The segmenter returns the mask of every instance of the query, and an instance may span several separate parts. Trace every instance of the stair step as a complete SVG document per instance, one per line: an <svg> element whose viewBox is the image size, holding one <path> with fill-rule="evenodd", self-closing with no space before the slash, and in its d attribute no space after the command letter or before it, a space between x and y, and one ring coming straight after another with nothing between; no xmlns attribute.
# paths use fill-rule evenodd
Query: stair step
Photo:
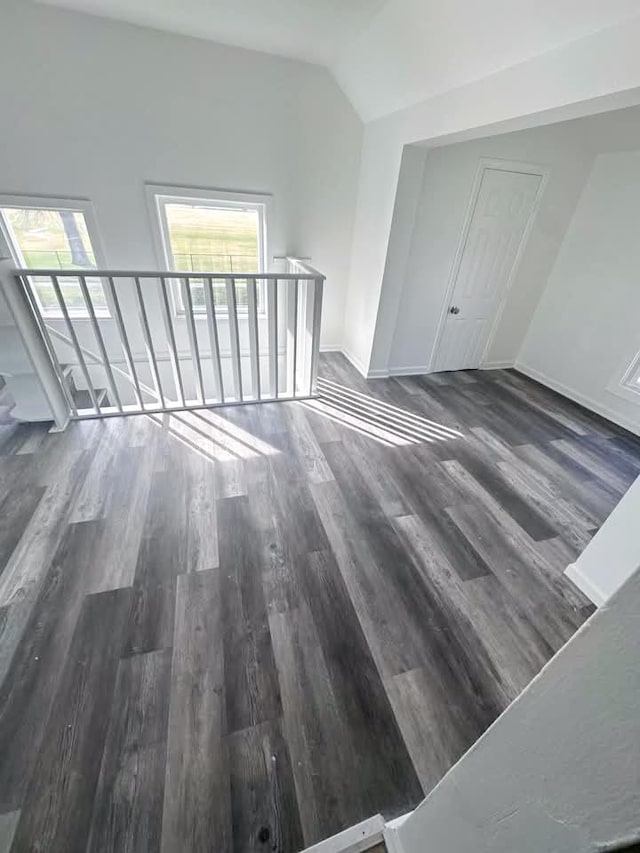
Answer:
<svg viewBox="0 0 640 853"><path fill-rule="evenodd" d="M72 396L75 405L78 410L85 409L93 409L93 406L89 392L87 389L76 389L78 388L72 390ZM95 389L97 399L100 406L108 406L109 402L107 396L107 389Z"/></svg>

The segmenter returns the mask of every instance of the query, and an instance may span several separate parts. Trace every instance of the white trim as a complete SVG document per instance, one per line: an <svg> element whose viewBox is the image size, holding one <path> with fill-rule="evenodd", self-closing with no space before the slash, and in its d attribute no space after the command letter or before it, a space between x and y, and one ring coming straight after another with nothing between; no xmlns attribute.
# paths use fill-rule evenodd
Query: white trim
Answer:
<svg viewBox="0 0 640 853"><path fill-rule="evenodd" d="M498 360L485 362L481 363L478 369L483 370L507 369L515 367L515 361L512 359L508 360Z"/></svg>
<svg viewBox="0 0 640 853"><path fill-rule="evenodd" d="M337 344L320 344L320 352L327 353L343 353L342 347Z"/></svg>
<svg viewBox="0 0 640 853"><path fill-rule="evenodd" d="M363 362L357 357L347 349L343 347L341 350L342 353L345 357L352 365L364 378L368 378L368 371Z"/></svg>
<svg viewBox="0 0 640 853"><path fill-rule="evenodd" d="M375 379L388 378L390 374L388 369L384 368L378 368L367 371L366 376L367 379Z"/></svg>
<svg viewBox="0 0 640 853"><path fill-rule="evenodd" d="M385 827L387 829L396 829L403 825L411 816L415 810L412 810L401 815L386 822Z"/></svg>
<svg viewBox="0 0 640 853"><path fill-rule="evenodd" d="M88 198L77 198L12 194L0 194L0 208L13 208L36 209L59 211L64 210L82 214L97 268L105 268L107 264L101 241L93 204ZM9 222L5 222L4 218L0 213L0 250L6 249L18 268L28 269L27 265L17 240L13 234ZM45 310L40 301L39 296L32 282L30 282L32 292L43 316L52 319L63 319L62 311ZM102 287L108 311L96 307L96 316L101 319L109 319L113 313L106 289ZM72 319L89 320L88 312L78 313L77 309L68 309ZM87 276L85 278L97 277L90 267L85 270L78 268L78 274Z"/></svg>
<svg viewBox="0 0 640 853"><path fill-rule="evenodd" d="M640 379L640 352L638 352L630 362L626 359L621 365L618 371L614 374L614 378L607 384L606 391L637 405L640 404L640 382L636 381Z"/></svg>
<svg viewBox="0 0 640 853"><path fill-rule="evenodd" d="M378 814L335 835L305 849L302 853L360 853L383 841L383 835L385 828L385 823L382 815Z"/></svg>
<svg viewBox="0 0 640 853"><path fill-rule="evenodd" d="M384 834L384 840L387 853L405 853L404 848L401 842L399 833L397 828L393 827L386 827Z"/></svg>
<svg viewBox="0 0 640 853"><path fill-rule="evenodd" d="M401 376L424 375L429 373L430 371L429 365L413 365L415 366L397 367L389 368L388 373L389 376Z"/></svg>
<svg viewBox="0 0 640 853"><path fill-rule="evenodd" d="M584 395L531 367L516 360L515 369L532 379L552 389L629 431L640 437L640 424L633 422L618 412L589 397Z"/></svg>
<svg viewBox="0 0 640 853"><path fill-rule="evenodd" d="M462 229L452 263L435 337L429 358L429 372L433 371L444 330L445 323L451 298L453 294L477 203L485 171L493 170L535 175L541 178L525 229L507 280L501 294L499 304L494 316L488 338L480 359L481 366L494 340L506 303L507 296L513 284L535 221L550 175L550 166L488 158L480 158L473 184Z"/></svg>
<svg viewBox="0 0 640 853"><path fill-rule="evenodd" d="M563 572L583 593L592 603L599 607L606 603L607 598L601 589L582 573L577 563L570 563Z"/></svg>

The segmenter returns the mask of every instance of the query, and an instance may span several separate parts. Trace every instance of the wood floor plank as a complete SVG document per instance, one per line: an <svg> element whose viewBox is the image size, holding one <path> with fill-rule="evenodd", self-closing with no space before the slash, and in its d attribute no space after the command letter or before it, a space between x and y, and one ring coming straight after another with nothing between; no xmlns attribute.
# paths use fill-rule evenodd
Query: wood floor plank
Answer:
<svg viewBox="0 0 640 853"><path fill-rule="evenodd" d="M173 649L161 850L165 853L173 853L178 850L188 853L231 853L233 845L228 749L226 741L222 604L219 569L179 576L177 584L175 638Z"/></svg>
<svg viewBox="0 0 640 853"><path fill-rule="evenodd" d="M329 550L309 553L303 571L303 582L309 607L313 616L340 714L348 729L349 741L343 748L352 750L354 762L351 769L352 779L368 779L361 818L384 811L391 815L400 813L406 802L420 802L422 792L409 756L399 731L381 680L334 556Z"/></svg>
<svg viewBox="0 0 640 853"><path fill-rule="evenodd" d="M130 604L130 589L124 589L86 596L42 740L42 744L25 798L12 849L16 853L23 851L46 850L52 853L84 849L89 833L92 809L109 721L109 713L123 639L123 632Z"/></svg>
<svg viewBox="0 0 640 853"><path fill-rule="evenodd" d="M438 591L444 606L455 611L449 620L457 624L461 640L469 648L464 654L474 656L479 649L489 657L493 668L494 708L506 706L540 670L553 651L537 630L526 610L517 603L493 574L462 581L440 549L438 540L417 516L405 516L395 520L394 525L401 533L425 577L425 582L433 585ZM481 671L487 666L481 660L473 666ZM488 716L478 720L478 726L486 725Z"/></svg>
<svg viewBox="0 0 640 853"><path fill-rule="evenodd" d="M342 718L313 619L307 605L301 603L299 607L280 612L270 611L269 619L282 696L283 712L283 730L289 749L305 846L309 846L351 825L353 815L362 813L362 786L352 781L350 765L353 754L345 722Z"/></svg>
<svg viewBox="0 0 640 853"><path fill-rule="evenodd" d="M38 751L44 735L49 711L57 691L67 658L93 564L93 544L99 533L100 521L70 525L54 557L40 593L26 624L26 628L15 653L0 692L0 753L3 757L0 767L0 810L21 805L37 759Z"/></svg>
<svg viewBox="0 0 640 853"><path fill-rule="evenodd" d="M537 541L553 538L560 532L550 523L540 511L527 500L522 498L518 492L495 465L489 464L475 452L466 449L458 454L458 461L466 470L480 485L513 519L531 538Z"/></svg>
<svg viewBox="0 0 640 853"><path fill-rule="evenodd" d="M280 721L268 721L234 733L228 737L233 837L234 853L252 853L261 849L294 851L301 850L304 845L288 748L280 727Z"/></svg>
<svg viewBox="0 0 640 853"><path fill-rule="evenodd" d="M176 463L171 470L152 473L145 520L133 583L133 598L125 648L127 655L171 647L173 640L176 580L179 575L190 571L189 556L189 521L187 496L190 484L186 462L178 456L179 451L174 448L172 453ZM176 493L181 494L181 500L176 500Z"/></svg>
<svg viewBox="0 0 640 853"><path fill-rule="evenodd" d="M17 494L9 494L0 505L0 575L1 575L15 548L23 534L46 490L44 486L27 486Z"/></svg>
<svg viewBox="0 0 640 853"><path fill-rule="evenodd" d="M220 532L220 565L223 602L225 688L228 732L244 729L282 716L276 667L274 661L261 573L261 539L252 522L248 498L241 496L218 500L218 524Z"/></svg>
<svg viewBox="0 0 640 853"><path fill-rule="evenodd" d="M603 523L617 503L618 495L594 478L587 475L575 474L550 453L550 446L539 447L531 445L523 445L515 449L517 455L539 471L555 484L557 488L575 504L579 506L594 519L596 528Z"/></svg>
<svg viewBox="0 0 640 853"><path fill-rule="evenodd" d="M338 353L322 355L318 400L73 422L63 433L51 434L43 425L0 428L0 828L16 851L264 851L294 853L378 812L388 817L412 809L594 610L564 573L640 471L640 439L513 371L470 371L397 379L366 380Z"/></svg>
<svg viewBox="0 0 640 853"><path fill-rule="evenodd" d="M18 600L34 600L42 580L54 554L64 535L76 494L84 479L91 457L89 453L82 452L77 454L72 465L61 467L58 481L46 490L9 559L0 578L0 605L11 603Z"/></svg>
<svg viewBox="0 0 640 853"><path fill-rule="evenodd" d="M571 441L562 439L551 442L553 446L565 456L582 466L601 481L613 488L621 495L625 492L635 477L634 473L622 470L615 464L615 457L607 462L603 460L599 453L595 452L584 443L580 443L576 440Z"/></svg>
<svg viewBox="0 0 640 853"><path fill-rule="evenodd" d="M154 853L160 849L166 756L166 748L171 670L171 651L163 650L122 659L119 663L103 757L93 808L87 853Z"/></svg>

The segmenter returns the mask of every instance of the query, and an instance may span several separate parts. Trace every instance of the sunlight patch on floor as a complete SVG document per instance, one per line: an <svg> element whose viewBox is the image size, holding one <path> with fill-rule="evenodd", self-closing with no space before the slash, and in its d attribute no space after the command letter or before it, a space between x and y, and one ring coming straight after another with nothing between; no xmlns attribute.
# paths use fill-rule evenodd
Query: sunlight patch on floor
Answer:
<svg viewBox="0 0 640 853"><path fill-rule="evenodd" d="M324 378L318 378L319 399L307 400L302 405L306 408L389 447L447 441L463 437L462 432L430 419Z"/></svg>
<svg viewBox="0 0 640 853"><path fill-rule="evenodd" d="M261 456L270 456L281 452L242 428L210 410L182 411L174 413L151 414L147 415L156 425L168 431L170 435L190 449L210 461L223 462L246 460Z"/></svg>

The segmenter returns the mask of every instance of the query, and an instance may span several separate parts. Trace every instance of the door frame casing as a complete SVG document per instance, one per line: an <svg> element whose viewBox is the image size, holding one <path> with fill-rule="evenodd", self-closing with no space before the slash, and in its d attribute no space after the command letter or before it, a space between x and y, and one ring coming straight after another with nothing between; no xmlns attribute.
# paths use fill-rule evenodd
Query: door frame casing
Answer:
<svg viewBox="0 0 640 853"><path fill-rule="evenodd" d="M480 359L479 368L485 363L487 355L494 340L506 303L506 299L517 273L537 215L551 172L551 166L525 162L481 157L475 174L462 228L452 262L435 337L430 353L427 372L433 372L442 338L450 302L452 298L478 199L484 173L488 169L539 176L541 180L511 269L507 281L502 289L499 302L492 321L490 331Z"/></svg>

